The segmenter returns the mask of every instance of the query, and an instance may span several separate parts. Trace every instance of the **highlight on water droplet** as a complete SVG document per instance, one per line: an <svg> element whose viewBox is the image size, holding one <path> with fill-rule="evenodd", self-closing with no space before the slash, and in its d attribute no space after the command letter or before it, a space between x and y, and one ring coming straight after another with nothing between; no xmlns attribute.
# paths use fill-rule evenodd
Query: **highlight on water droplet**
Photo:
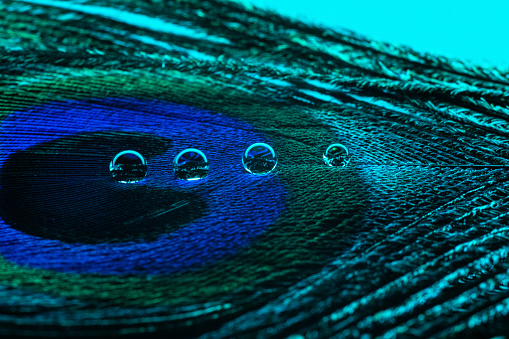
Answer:
<svg viewBox="0 0 509 339"><path fill-rule="evenodd" d="M330 166L339 167L345 167L349 163L350 159L350 155L348 149L344 145L338 144L333 144L328 147L323 155L323 159L325 163Z"/></svg>
<svg viewBox="0 0 509 339"><path fill-rule="evenodd" d="M190 148L184 150L177 155L173 160L174 170L175 176L179 179L187 181L192 181L201 179L205 178L208 174L209 170L209 163L204 153L197 149Z"/></svg>
<svg viewBox="0 0 509 339"><path fill-rule="evenodd" d="M272 147L267 144L263 143L255 143L248 147L243 154L242 159L242 163L245 169L250 173L257 175L264 175L268 174L274 170L277 164L278 159L276 154Z"/></svg>
<svg viewBox="0 0 509 339"><path fill-rule="evenodd" d="M122 183L135 183L140 181L144 179L147 174L148 168L147 163L143 156L139 153L135 151L131 150L126 150L117 154L110 163L109 167L112 178L116 181Z"/></svg>

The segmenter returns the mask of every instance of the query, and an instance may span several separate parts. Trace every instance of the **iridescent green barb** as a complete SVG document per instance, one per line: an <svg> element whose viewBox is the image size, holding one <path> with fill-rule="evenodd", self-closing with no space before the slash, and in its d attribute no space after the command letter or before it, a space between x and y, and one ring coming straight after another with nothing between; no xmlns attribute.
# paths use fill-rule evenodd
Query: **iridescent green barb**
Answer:
<svg viewBox="0 0 509 339"><path fill-rule="evenodd" d="M509 332L508 241L509 73L369 40L350 31L335 31L234 2L212 1L85 1L31 0L0 2L0 334L21 336L136 335L164 334L175 337L282 337L297 333L307 338L336 337L456 337L497 336ZM137 183L123 184L111 179L108 165L115 155L124 150L138 151L147 161L148 175ZM175 179L171 162L180 151L190 148L202 150L210 164L207 176L195 183ZM242 165L243 151L256 142L272 146L277 156L277 167L267 175L250 175ZM350 158L345 167L325 165L323 155L328 146L338 143L347 147Z"/></svg>

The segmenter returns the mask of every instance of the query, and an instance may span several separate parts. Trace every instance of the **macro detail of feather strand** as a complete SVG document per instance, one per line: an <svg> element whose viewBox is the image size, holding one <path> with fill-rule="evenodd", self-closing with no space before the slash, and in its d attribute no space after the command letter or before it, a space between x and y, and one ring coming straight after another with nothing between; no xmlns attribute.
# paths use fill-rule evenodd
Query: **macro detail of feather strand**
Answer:
<svg viewBox="0 0 509 339"><path fill-rule="evenodd" d="M370 40L349 31L335 31L289 19L241 3L204 0L174 1L100 1L25 0L0 2L0 334L21 336L136 335L162 333L182 337L280 337L294 334L309 338L332 337L461 337L494 336L509 332L508 196L509 136L509 74ZM134 149L147 156L149 175L141 184L121 185L110 180L107 163L123 149ZM212 161L208 178L198 183L179 183L171 174L172 158L185 147L199 147ZM250 143L270 142L281 159L275 174L257 178L243 171L239 156ZM321 153L333 142L345 144L353 155L345 169L324 166Z"/></svg>

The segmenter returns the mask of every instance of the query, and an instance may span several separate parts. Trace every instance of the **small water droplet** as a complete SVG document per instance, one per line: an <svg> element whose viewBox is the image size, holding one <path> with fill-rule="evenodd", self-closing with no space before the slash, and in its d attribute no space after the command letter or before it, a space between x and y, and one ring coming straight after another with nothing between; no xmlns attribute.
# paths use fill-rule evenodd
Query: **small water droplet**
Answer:
<svg viewBox="0 0 509 339"><path fill-rule="evenodd" d="M198 180L204 178L208 175L209 169L209 163L204 153L197 149L189 148L179 153L174 159L173 163L174 167L174 171L177 178L188 181Z"/></svg>
<svg viewBox="0 0 509 339"><path fill-rule="evenodd" d="M113 159L109 165L110 173L113 179L118 182L123 183L135 183L140 181L145 178L147 174L148 168L146 161L141 154L135 151L131 150L127 150L117 154Z"/></svg>
<svg viewBox="0 0 509 339"><path fill-rule="evenodd" d="M275 152L272 147L267 144L263 143L255 143L248 147L243 154L242 158L242 162L245 169L250 173L257 175L264 175L268 174L273 171L277 164L277 156Z"/></svg>
<svg viewBox="0 0 509 339"><path fill-rule="evenodd" d="M333 144L328 147L323 155L324 163L330 166L341 167L345 167L349 163L350 159L350 155L347 148L340 144Z"/></svg>

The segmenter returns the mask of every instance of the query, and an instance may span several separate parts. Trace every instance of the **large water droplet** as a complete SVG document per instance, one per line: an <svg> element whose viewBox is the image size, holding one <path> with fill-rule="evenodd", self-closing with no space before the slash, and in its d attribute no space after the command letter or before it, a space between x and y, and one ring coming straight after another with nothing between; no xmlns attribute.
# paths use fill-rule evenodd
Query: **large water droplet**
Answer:
<svg viewBox="0 0 509 339"><path fill-rule="evenodd" d="M277 164L277 156L275 152L272 147L267 144L263 143L255 143L248 147L243 154L242 158L242 162L245 169L250 173L257 175L264 175L268 174L273 171Z"/></svg>
<svg viewBox="0 0 509 339"><path fill-rule="evenodd" d="M173 163L174 167L174 171L177 178L188 181L197 180L204 178L208 175L209 169L209 163L204 153L197 149L190 148L183 151L178 154L174 159Z"/></svg>
<svg viewBox="0 0 509 339"><path fill-rule="evenodd" d="M111 177L116 181L122 183L135 183L140 181L145 178L147 174L148 168L146 161L141 154L135 151L131 150L127 150L117 154L111 162L109 166Z"/></svg>
<svg viewBox="0 0 509 339"><path fill-rule="evenodd" d="M328 147L323 155L324 163L330 166L345 167L349 163L350 159L350 155L347 148L340 144L333 144Z"/></svg>

